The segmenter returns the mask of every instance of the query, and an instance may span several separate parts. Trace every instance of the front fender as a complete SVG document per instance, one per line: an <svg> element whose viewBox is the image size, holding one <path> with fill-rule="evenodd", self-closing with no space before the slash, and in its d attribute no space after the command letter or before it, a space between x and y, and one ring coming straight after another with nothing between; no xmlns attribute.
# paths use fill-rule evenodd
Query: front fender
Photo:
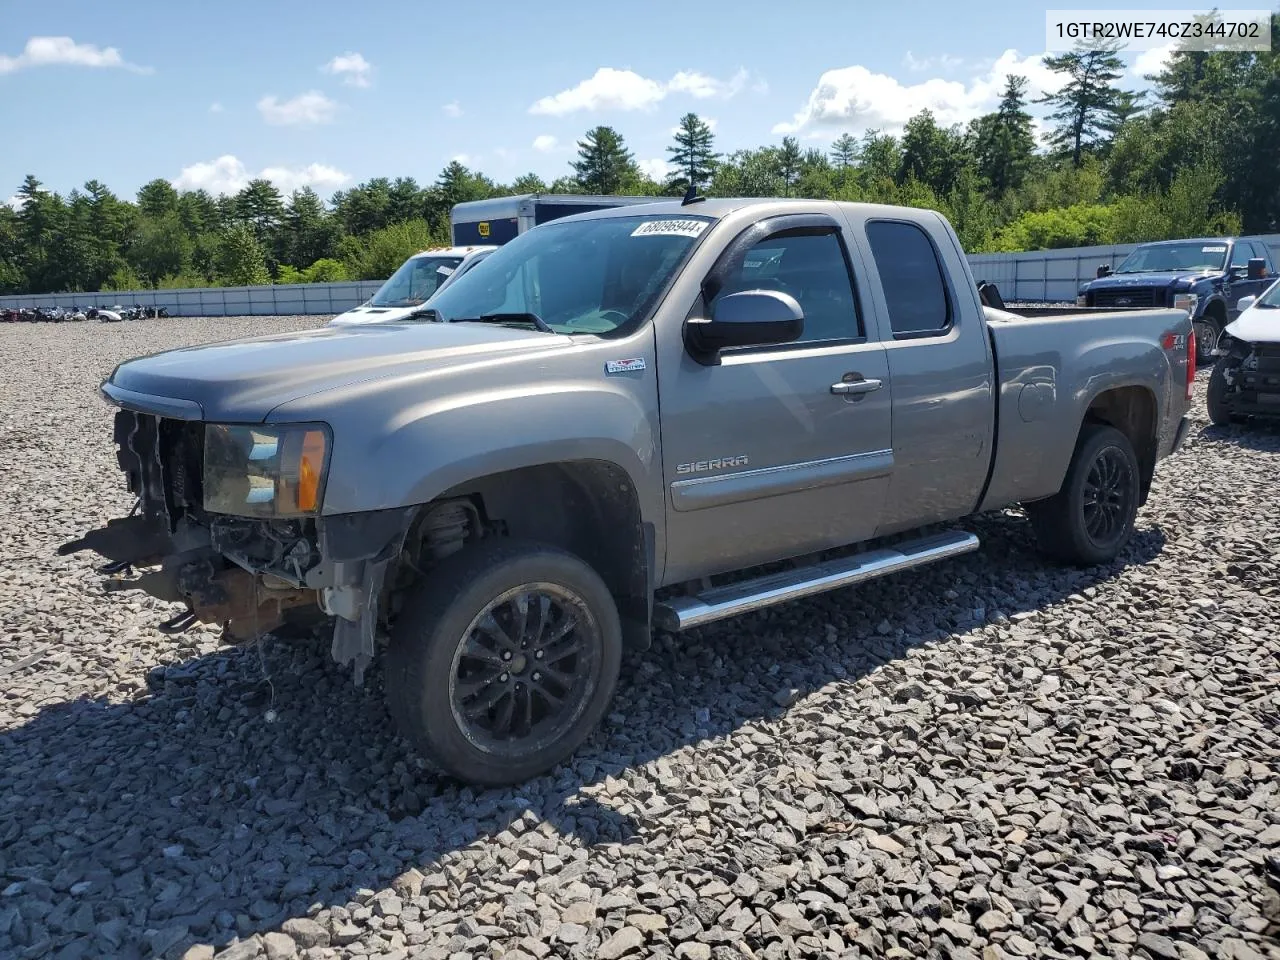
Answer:
<svg viewBox="0 0 1280 960"><path fill-rule="evenodd" d="M428 502L447 490L483 476L548 463L582 460L607 461L622 469L633 482L645 522L658 522L662 510L657 411L628 381L572 385L563 383L535 384L502 389L473 389L390 409L384 419L368 424L334 422L335 445L324 500L325 515L386 509Z"/></svg>

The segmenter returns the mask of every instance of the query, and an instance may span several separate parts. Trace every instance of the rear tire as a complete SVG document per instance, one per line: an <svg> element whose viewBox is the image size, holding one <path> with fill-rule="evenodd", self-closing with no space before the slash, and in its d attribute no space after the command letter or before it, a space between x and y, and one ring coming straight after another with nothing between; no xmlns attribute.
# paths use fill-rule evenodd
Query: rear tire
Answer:
<svg viewBox="0 0 1280 960"><path fill-rule="evenodd" d="M579 558L554 546L495 539L467 547L430 572L417 588L394 625L387 661L386 690L388 708L398 728L434 766L461 781L484 786L512 785L546 772L571 755L601 722L615 691L622 655L621 628L615 602L601 577Z"/></svg>
<svg viewBox="0 0 1280 960"><path fill-rule="evenodd" d="M1209 418L1214 425L1223 426L1232 423L1233 419L1227 399L1229 387L1226 380L1226 371L1239 365L1239 361L1224 357L1215 365L1209 380L1206 396L1206 405Z"/></svg>
<svg viewBox="0 0 1280 960"><path fill-rule="evenodd" d="M1089 566L1112 561L1129 542L1134 528L1139 500L1139 464L1131 443L1123 433L1108 425L1088 423L1083 426L1061 490L1053 497L1025 505L1041 550L1052 557L1074 564Z"/></svg>

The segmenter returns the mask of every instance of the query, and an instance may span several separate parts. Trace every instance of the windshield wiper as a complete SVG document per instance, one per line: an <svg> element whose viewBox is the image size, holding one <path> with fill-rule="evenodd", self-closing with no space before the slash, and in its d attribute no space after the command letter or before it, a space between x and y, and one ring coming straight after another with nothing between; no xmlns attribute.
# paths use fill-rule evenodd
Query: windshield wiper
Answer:
<svg viewBox="0 0 1280 960"><path fill-rule="evenodd" d="M434 322L440 322L442 319L438 311L434 308L427 307L416 310L403 319L415 321L420 320Z"/></svg>
<svg viewBox="0 0 1280 960"><path fill-rule="evenodd" d="M499 312L486 314L470 318L460 318L452 322L469 322L494 323L512 325L530 325L539 331L551 333L556 332L536 314L531 312Z"/></svg>

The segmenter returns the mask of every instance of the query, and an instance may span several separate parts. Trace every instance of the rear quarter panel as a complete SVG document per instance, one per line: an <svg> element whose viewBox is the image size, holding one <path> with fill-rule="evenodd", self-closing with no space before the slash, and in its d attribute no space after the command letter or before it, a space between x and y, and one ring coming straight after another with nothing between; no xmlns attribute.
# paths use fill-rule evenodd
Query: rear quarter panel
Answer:
<svg viewBox="0 0 1280 960"><path fill-rule="evenodd" d="M1108 390L1137 386L1149 391L1155 403L1158 454L1169 450L1179 420L1189 405L1185 398L1185 347L1166 351L1161 341L1167 332L1189 336L1192 322L1184 311L1155 310L1038 318L996 319L989 321L1000 387L997 409L998 437L991 481L979 510L989 510L1053 495L1060 489L1090 403Z"/></svg>

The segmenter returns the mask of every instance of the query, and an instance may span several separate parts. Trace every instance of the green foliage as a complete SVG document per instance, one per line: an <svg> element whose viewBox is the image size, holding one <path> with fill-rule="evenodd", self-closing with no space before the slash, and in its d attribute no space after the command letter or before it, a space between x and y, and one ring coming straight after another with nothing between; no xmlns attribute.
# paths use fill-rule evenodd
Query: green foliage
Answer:
<svg viewBox="0 0 1280 960"><path fill-rule="evenodd" d="M251 228L242 224L236 224L225 230L220 239L217 257L217 272L225 285L236 286L260 285L270 282L270 276L267 270L265 254Z"/></svg>
<svg viewBox="0 0 1280 960"><path fill-rule="evenodd" d="M366 280L388 278L410 255L432 247L447 245L448 238L432 231L431 226L424 220L418 219L385 227L362 238L347 237L340 246L340 258L351 279Z"/></svg>
<svg viewBox="0 0 1280 960"><path fill-rule="evenodd" d="M1075 50L1056 56L1045 56L1042 63L1051 70L1066 75L1066 82L1059 91L1043 96L1038 102L1051 105L1050 120L1056 124L1050 139L1053 145L1069 153L1073 166L1079 166L1085 150L1099 146L1106 134L1114 132L1122 120L1131 115L1135 104L1113 85L1123 74L1124 66L1115 48L1089 49L1080 43Z"/></svg>
<svg viewBox="0 0 1280 960"><path fill-rule="evenodd" d="M641 179L631 152L627 149L621 135L610 126L598 126L589 131L578 144L578 159L572 164L581 192L589 194L621 194L624 184Z"/></svg>
<svg viewBox="0 0 1280 960"><path fill-rule="evenodd" d="M101 289L105 291L128 291L144 289L146 285L133 271L128 265L121 265L102 283Z"/></svg>
<svg viewBox="0 0 1280 960"><path fill-rule="evenodd" d="M709 125L694 113L687 113L682 118L673 136L674 144L667 149L669 160L675 169L667 180L667 186L677 193L684 194L692 183L696 189L704 187L711 181L718 157L714 150L714 136Z"/></svg>

